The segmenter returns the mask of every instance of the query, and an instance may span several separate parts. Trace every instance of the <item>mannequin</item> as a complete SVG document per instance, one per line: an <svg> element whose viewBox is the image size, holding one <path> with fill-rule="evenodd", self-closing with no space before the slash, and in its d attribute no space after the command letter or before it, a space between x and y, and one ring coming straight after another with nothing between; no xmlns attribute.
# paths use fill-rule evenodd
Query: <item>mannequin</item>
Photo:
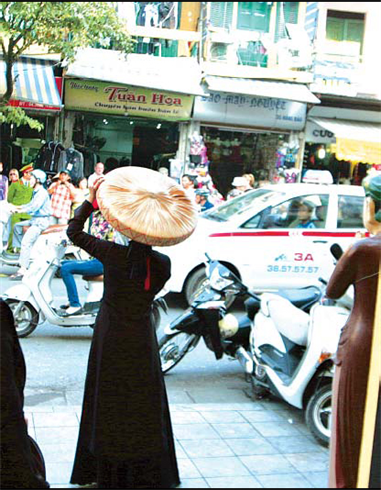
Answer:
<svg viewBox="0 0 381 490"><path fill-rule="evenodd" d="M363 434L365 404L368 396L367 390L374 325L375 309L381 257L381 174L364 179L363 184L366 196L364 204L363 222L371 236L357 241L340 258L327 286L326 295L333 300L341 297L349 286L353 285L355 290L354 303L351 313L342 331L336 355L332 405L332 428L330 455L329 488L357 488L360 452ZM379 488L380 476L379 468L374 478L379 482L369 488Z"/></svg>

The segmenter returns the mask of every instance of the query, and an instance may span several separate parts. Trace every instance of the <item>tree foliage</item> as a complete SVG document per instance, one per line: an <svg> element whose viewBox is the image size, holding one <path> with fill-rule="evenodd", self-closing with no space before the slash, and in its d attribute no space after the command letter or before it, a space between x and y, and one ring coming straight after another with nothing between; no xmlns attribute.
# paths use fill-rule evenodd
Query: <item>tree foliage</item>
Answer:
<svg viewBox="0 0 381 490"><path fill-rule="evenodd" d="M131 51L133 42L121 20L117 17L116 2L0 2L0 42L2 57L6 64L6 92L0 95L0 122L13 122L18 125L23 123L22 112L25 116L25 123L29 125L30 121L21 109L17 111L7 105L12 95L14 87L14 80L12 74L12 67L16 60L29 48L36 45L45 47L49 53L56 53L61 54L61 59L67 62L74 61L76 52L79 48L99 46L106 48L113 48L127 53Z"/></svg>

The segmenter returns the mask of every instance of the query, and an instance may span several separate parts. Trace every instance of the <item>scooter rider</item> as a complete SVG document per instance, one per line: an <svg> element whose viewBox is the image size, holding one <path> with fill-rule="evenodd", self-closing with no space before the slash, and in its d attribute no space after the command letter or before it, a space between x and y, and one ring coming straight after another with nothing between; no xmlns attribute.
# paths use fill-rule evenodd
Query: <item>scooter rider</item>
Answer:
<svg viewBox="0 0 381 490"><path fill-rule="evenodd" d="M33 190L32 200L27 204L19 206L14 206L14 211L19 212L28 213L33 217L29 220L20 222L15 224L13 239L13 247L21 247L19 263L20 269L9 278L12 280L21 280L29 265L31 251L34 244L41 233L49 226L52 213L50 201L50 197L44 186L47 179L46 173L39 169L35 169L31 173L30 183ZM23 226L29 226L24 236L23 235Z"/></svg>

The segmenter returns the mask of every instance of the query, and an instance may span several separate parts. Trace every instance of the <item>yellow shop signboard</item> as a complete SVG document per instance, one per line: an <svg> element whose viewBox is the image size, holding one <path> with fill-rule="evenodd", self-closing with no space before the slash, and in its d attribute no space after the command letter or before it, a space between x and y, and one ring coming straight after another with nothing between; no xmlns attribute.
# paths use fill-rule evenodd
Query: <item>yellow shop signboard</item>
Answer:
<svg viewBox="0 0 381 490"><path fill-rule="evenodd" d="M65 109L119 115L147 117L158 119L179 120L188 120L190 117L194 96L167 92L159 90L130 86L121 85L113 83L101 82L86 80L65 79Z"/></svg>

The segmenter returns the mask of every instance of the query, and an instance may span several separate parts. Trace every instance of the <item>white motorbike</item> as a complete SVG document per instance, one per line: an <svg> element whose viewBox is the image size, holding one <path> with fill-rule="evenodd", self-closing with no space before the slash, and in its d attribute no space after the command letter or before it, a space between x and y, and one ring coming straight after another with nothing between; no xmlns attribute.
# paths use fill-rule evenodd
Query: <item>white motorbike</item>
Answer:
<svg viewBox="0 0 381 490"><path fill-rule="evenodd" d="M84 304L79 313L69 316L65 315L65 311L55 306L52 288L52 281L70 244L66 234L66 225L63 229L57 228L50 232L41 235L44 239L40 241L39 246L38 256L31 264L20 282L6 290L2 297L11 307L15 320L17 335L21 338L30 335L40 323L46 321L52 325L64 327L84 326L93 327L103 296L103 276L81 276L87 283L86 289L88 290ZM166 311L166 304L163 296L168 292L164 289L156 296L150 316L154 326L158 328L161 318L159 307Z"/></svg>
<svg viewBox="0 0 381 490"><path fill-rule="evenodd" d="M18 267L19 265L19 253L10 253L6 251L7 245L8 235L6 231L8 226L8 223L12 213L10 204L5 201L0 201L0 264ZM31 262L38 256L45 240L45 235L53 231L61 231L67 228L67 225L51 225L40 235L34 244L30 258ZM89 257L87 253L72 244L69 244L65 251L65 259L85 260Z"/></svg>
<svg viewBox="0 0 381 490"><path fill-rule="evenodd" d="M341 298L335 302L323 297L321 301L313 305L308 313L295 306L287 299L277 294L265 293L261 295L259 311L247 312L253 321L250 337L250 348L253 361L251 378L255 395L259 398L272 394L293 406L305 411L306 424L317 441L324 446L328 446L330 437L331 415L332 381L334 369L333 359L336 352L341 331L350 313L353 302L353 287Z"/></svg>

